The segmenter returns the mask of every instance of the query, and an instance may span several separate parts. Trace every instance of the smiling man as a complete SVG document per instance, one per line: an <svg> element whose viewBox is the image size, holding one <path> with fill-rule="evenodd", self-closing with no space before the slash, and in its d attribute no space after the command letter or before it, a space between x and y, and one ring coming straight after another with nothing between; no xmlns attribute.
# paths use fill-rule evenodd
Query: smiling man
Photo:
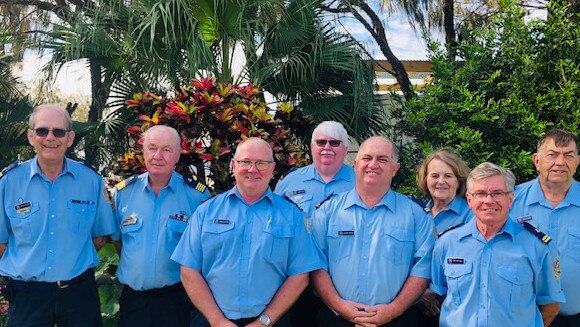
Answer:
<svg viewBox="0 0 580 327"><path fill-rule="evenodd" d="M551 251L548 245L549 239L526 223L519 224L507 217L512 204L515 178L511 172L486 161L472 170L467 180L467 200L475 218L459 228L450 231L437 240L433 253L431 291L445 297L441 308L440 326L460 326L473 327L496 326L547 326L556 315L559 303L564 301L556 268L558 263L555 251Z"/></svg>
<svg viewBox="0 0 580 327"><path fill-rule="evenodd" d="M322 256L304 226L302 213L293 203L271 191L269 185L274 169L273 153L269 143L259 138L249 138L239 144L231 164L236 183L235 187L205 202L197 209L172 257L182 265L181 278L191 300L201 313L192 322L191 327L220 326L290 326L285 314L308 283L308 273L323 266Z"/></svg>
<svg viewBox="0 0 580 327"><path fill-rule="evenodd" d="M66 151L73 143L75 137L69 112L57 106L48 104L36 107L30 116L27 137L36 154L34 158L19 164L14 164L0 174L0 274L6 287L3 291L3 296L10 301L8 316L8 326L101 326L100 304L93 269L98 263L97 249L115 229L113 215L102 178L89 167L65 157Z"/></svg>
<svg viewBox="0 0 580 327"><path fill-rule="evenodd" d="M578 153L578 139L575 133L555 129L550 131L538 141L537 152L531 157L539 174L537 178L531 181L521 184L516 187L514 204L511 213L512 218L527 222L550 236L553 241L550 245L556 247L560 254L560 265L562 285L567 302L561 304L559 313L551 326L556 327L580 327L580 284L576 278L580 273L580 183L573 178L580 161Z"/></svg>
<svg viewBox="0 0 580 327"><path fill-rule="evenodd" d="M318 326L323 327L378 326L417 326L416 316L407 309L422 295L428 285L431 255L434 241L432 221L426 217L421 207L407 197L392 190L391 183L400 166L395 145L384 137L375 136L368 139L361 144L354 163L356 182L355 189L332 197L313 213L312 231L316 241L328 260L325 269L313 272L311 277L314 287L325 303L318 316Z"/></svg>
<svg viewBox="0 0 580 327"><path fill-rule="evenodd" d="M118 327L145 326L162 326L189 327L193 307L180 281L180 266L170 258L186 227L190 216L202 202L211 195L204 184L185 178L174 170L181 153L181 138L174 128L162 125L157 125L148 129L143 135L143 155L147 172L130 178L118 184L114 191L115 214L119 228L112 238L120 254L120 260L117 272L118 279L124 286L120 300L120 312Z"/></svg>

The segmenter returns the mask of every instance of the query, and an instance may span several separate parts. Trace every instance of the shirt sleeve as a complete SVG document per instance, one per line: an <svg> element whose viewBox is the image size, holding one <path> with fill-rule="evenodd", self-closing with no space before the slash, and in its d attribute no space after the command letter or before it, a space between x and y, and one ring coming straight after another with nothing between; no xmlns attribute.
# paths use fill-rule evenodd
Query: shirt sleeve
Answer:
<svg viewBox="0 0 580 327"><path fill-rule="evenodd" d="M328 224L328 220L326 217L326 212L328 204L326 203L320 208L315 210L312 217L310 221L311 225L311 230L314 242L317 247L321 252L324 264L322 268L328 271L328 246L326 236Z"/></svg>
<svg viewBox="0 0 580 327"><path fill-rule="evenodd" d="M111 239L117 241L121 240L121 230L122 216L120 215L119 208L118 204L120 203L120 195L116 188L115 188L112 195L113 211L115 222L116 227L115 230L111 236Z"/></svg>
<svg viewBox="0 0 580 327"><path fill-rule="evenodd" d="M289 276L312 271L326 267L325 266L325 261L322 253L315 243L310 232L307 229L306 225L308 222L304 218L304 214L296 208L292 208L295 223L294 236L291 242L288 271Z"/></svg>
<svg viewBox="0 0 580 327"><path fill-rule="evenodd" d="M0 179L0 202L1 200L0 207L0 243L7 243L9 236L9 226L8 217L6 211L5 195L6 189L6 183L5 179Z"/></svg>
<svg viewBox="0 0 580 327"><path fill-rule="evenodd" d="M98 186L99 184L98 193L98 200L97 211L91 234L94 237L104 236L112 234L116 231L117 227L113 214L108 192L105 187L103 179L99 177Z"/></svg>
<svg viewBox="0 0 580 327"><path fill-rule="evenodd" d="M413 213L415 222L415 249L413 264L410 274L412 276L430 279L432 253L435 241L434 230L434 226L432 220L423 212L419 206L414 205Z"/></svg>
<svg viewBox="0 0 580 327"><path fill-rule="evenodd" d="M171 259L182 265L201 272L203 259L201 243L201 229L203 221L203 215L198 208L193 214L185 231L175 249L171 257Z"/></svg>
<svg viewBox="0 0 580 327"><path fill-rule="evenodd" d="M447 283L446 278L444 272L444 267L443 263L445 254L444 253L444 246L443 241L439 240L436 244L433 251L431 265L431 275L430 290L437 294L442 296L446 295L447 291Z"/></svg>
<svg viewBox="0 0 580 327"><path fill-rule="evenodd" d="M543 305L557 302L562 303L566 302L561 288L559 255L555 246L547 245L542 244L544 251L544 255L539 257L541 266L541 270L535 277L534 283L536 294L536 301L538 305Z"/></svg>

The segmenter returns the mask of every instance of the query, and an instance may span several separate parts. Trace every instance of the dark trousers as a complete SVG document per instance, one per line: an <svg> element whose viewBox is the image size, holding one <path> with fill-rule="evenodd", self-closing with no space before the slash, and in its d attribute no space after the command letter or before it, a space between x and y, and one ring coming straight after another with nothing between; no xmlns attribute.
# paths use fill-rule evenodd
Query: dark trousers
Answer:
<svg viewBox="0 0 580 327"><path fill-rule="evenodd" d="M53 327L55 324L60 327L102 327L99 297L93 270L89 269L78 277L59 286L57 283L11 281L12 293L12 298L9 305L7 327Z"/></svg>
<svg viewBox="0 0 580 327"><path fill-rule="evenodd" d="M119 302L120 306L120 313L118 323L118 327L156 327L160 326L183 327L188 327L190 323L193 307L181 283L162 288L142 291L135 290L125 285L122 292Z"/></svg>
<svg viewBox="0 0 580 327"><path fill-rule="evenodd" d="M413 305L411 310L415 312L417 316L417 320L418 326L425 327L438 327L439 325L439 321L440 315L428 315L423 307L421 303L417 303Z"/></svg>
<svg viewBox="0 0 580 327"><path fill-rule="evenodd" d="M190 327L210 327L209 323L205 317L199 311L194 318L193 316ZM247 318L243 318L235 320L230 320L239 327L245 326L253 322L259 318L257 317L251 317ZM272 327L290 327L290 320L288 314L286 314L279 319Z"/></svg>
<svg viewBox="0 0 580 327"><path fill-rule="evenodd" d="M290 318L290 322L292 327L317 327L316 317L321 308L323 304L319 297L314 294L313 288L309 285L302 293L299 298L296 302L291 308L289 312Z"/></svg>
<svg viewBox="0 0 580 327"><path fill-rule="evenodd" d="M580 327L580 312L579 314L566 316L564 315L557 315L553 322L550 325L550 327Z"/></svg>
<svg viewBox="0 0 580 327"><path fill-rule="evenodd" d="M352 327L356 325L354 324L343 317L339 315L337 315L324 304L319 313L317 318L319 327ZM418 322L416 316L415 311L412 307L406 311L400 316L388 323L379 326L383 327L421 327Z"/></svg>

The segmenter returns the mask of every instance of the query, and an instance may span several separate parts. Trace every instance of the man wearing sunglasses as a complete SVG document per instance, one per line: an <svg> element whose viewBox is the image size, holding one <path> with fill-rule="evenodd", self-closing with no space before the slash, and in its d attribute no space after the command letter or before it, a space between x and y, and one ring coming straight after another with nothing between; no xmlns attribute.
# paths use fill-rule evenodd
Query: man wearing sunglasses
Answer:
<svg viewBox="0 0 580 327"><path fill-rule="evenodd" d="M271 191L269 185L274 169L273 153L269 143L259 138L249 138L238 145L231 164L236 182L235 187L201 204L190 219L188 226L172 256L173 260L181 264L181 279L192 302L200 312L192 321L191 327L221 326L225 327L246 326L260 327L265 326L288 327L288 318L284 314L294 302L308 283L308 273L323 266L322 256L304 225L302 212L291 202Z"/></svg>
<svg viewBox="0 0 580 327"><path fill-rule="evenodd" d="M324 121L313 130L311 141L311 152L313 163L309 165L292 171L276 184L275 193L285 196L298 205L304 212L307 226L310 227L310 218L317 205L333 195L350 190L354 187L355 178L353 168L343 163L348 150L348 135L343 125L335 121ZM322 304L319 298L313 294L311 287L307 287L291 310L290 315L292 326L299 327L312 327L316 325L314 319Z"/></svg>
<svg viewBox="0 0 580 327"><path fill-rule="evenodd" d="M42 105L34 109L29 119L28 139L36 154L34 158L19 164L15 164L0 177L0 274L6 286L2 294L10 301L8 316L8 326L101 326L100 304L93 269L98 263L97 250L115 229L113 215L102 178L90 168L78 162L65 157L66 151L73 143L75 137L70 116L67 111L55 105Z"/></svg>

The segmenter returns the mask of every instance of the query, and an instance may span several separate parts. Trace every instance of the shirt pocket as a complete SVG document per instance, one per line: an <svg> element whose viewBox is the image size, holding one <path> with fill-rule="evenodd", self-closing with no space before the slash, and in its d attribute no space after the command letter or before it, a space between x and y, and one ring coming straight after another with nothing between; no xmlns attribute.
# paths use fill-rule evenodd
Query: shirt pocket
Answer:
<svg viewBox="0 0 580 327"><path fill-rule="evenodd" d="M399 229L390 229L385 231L383 237L383 242L384 249L379 251L388 261L394 263L395 265L410 264L413 253L414 241L414 235L411 230Z"/></svg>
<svg viewBox="0 0 580 327"><path fill-rule="evenodd" d="M444 273L446 277L448 292L448 297L451 296L451 301L455 306L459 306L463 300L468 300L467 295L471 287L471 283L473 278L472 269L472 263L456 264L451 264L445 263L444 269Z"/></svg>
<svg viewBox="0 0 580 327"><path fill-rule="evenodd" d="M329 261L333 262L337 262L342 260L351 256L351 252L353 251L355 236L355 232L354 225L330 225L328 229L327 235L328 247L328 257Z"/></svg>
<svg viewBox="0 0 580 327"><path fill-rule="evenodd" d="M67 225L73 233L78 233L78 235L83 237L89 234L90 235L91 230L95 216L96 210L96 203L93 201L83 201L84 203L73 202L73 200L69 200L67 203L67 221L68 221Z"/></svg>
<svg viewBox="0 0 580 327"><path fill-rule="evenodd" d="M268 228L264 229L263 240L263 253L266 260L276 265L281 265L285 267L289 256L289 244L291 239L294 235L290 226L271 226Z"/></svg>
<svg viewBox="0 0 580 327"><path fill-rule="evenodd" d="M534 275L531 267L523 263L511 261L509 266L499 266L497 272L500 277L498 280L500 287L498 287L497 294L503 298L504 303L509 303L510 310L516 312L525 312L535 305L534 300L533 279Z"/></svg>
<svg viewBox="0 0 580 327"><path fill-rule="evenodd" d="M228 251L235 250L235 243L233 230L236 224L232 221L227 221L227 223L221 223L218 221L226 221L223 219L210 219L204 221L202 228L202 247L208 251L220 251L227 249Z"/></svg>
<svg viewBox="0 0 580 327"><path fill-rule="evenodd" d="M12 206L8 208L7 213L12 231L16 240L26 242L26 243L34 241L36 238L33 234L32 224L38 224L38 222L35 222L35 218L40 208L39 203L32 203L29 208L28 212L18 213L16 209Z"/></svg>
<svg viewBox="0 0 580 327"><path fill-rule="evenodd" d="M580 228L578 227L568 227L568 233L569 237L567 238L568 246L566 250L562 251L562 252L568 256L569 256L575 260L575 261L580 262Z"/></svg>
<svg viewBox="0 0 580 327"><path fill-rule="evenodd" d="M139 231L141 230L143 223L143 219L139 218L135 218L135 223L131 224L123 225L121 226L122 242L127 244L140 245L141 241L144 236L139 237Z"/></svg>

